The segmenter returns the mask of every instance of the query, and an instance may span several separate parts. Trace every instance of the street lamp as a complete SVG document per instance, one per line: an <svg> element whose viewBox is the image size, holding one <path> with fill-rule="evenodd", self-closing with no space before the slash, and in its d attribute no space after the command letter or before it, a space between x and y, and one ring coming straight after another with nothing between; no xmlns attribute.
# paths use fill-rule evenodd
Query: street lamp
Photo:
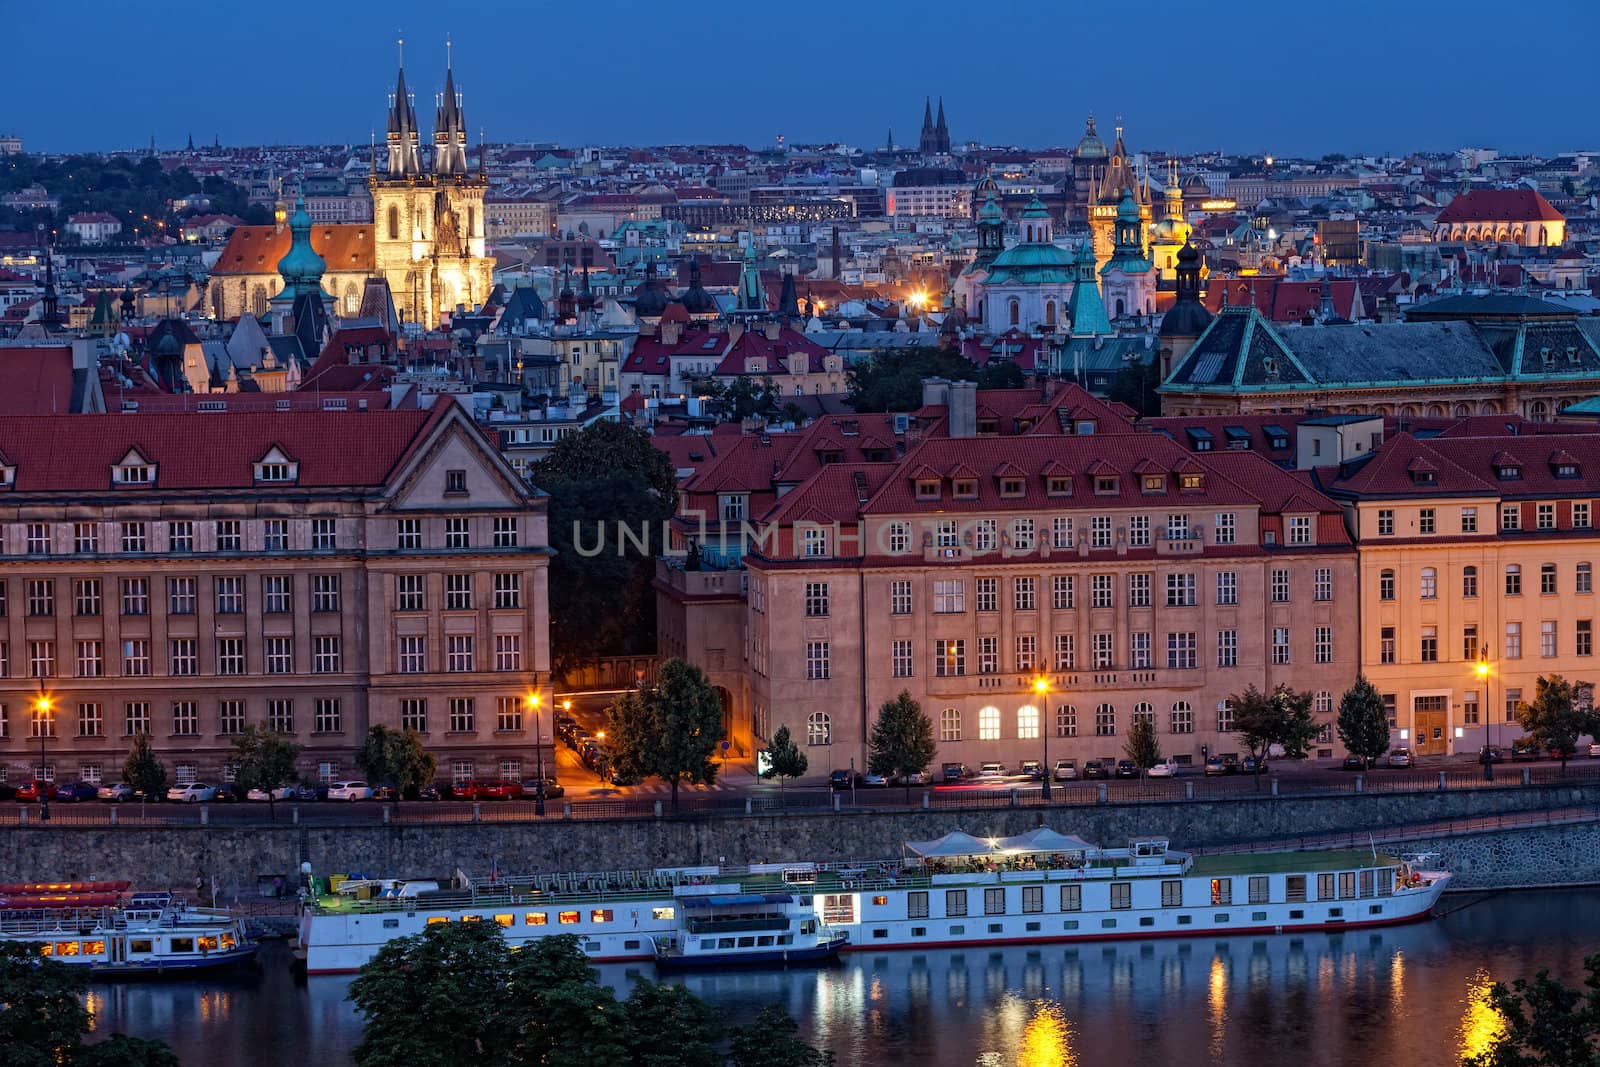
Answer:
<svg viewBox="0 0 1600 1067"><path fill-rule="evenodd" d="M526 698L526 702L533 714L536 736L536 748L537 778L535 795L536 815L541 816L545 815L545 775L543 757L542 724L539 713L541 698L538 692L530 692Z"/></svg>
<svg viewBox="0 0 1600 1067"><path fill-rule="evenodd" d="M1049 682L1047 677L1040 675L1033 681L1033 689L1040 699L1039 724L1043 741L1042 786L1041 794L1044 801L1048 803L1051 799L1051 771L1048 754L1048 704Z"/></svg>
<svg viewBox="0 0 1600 1067"><path fill-rule="evenodd" d="M608 761L604 744L606 735L604 730L598 730L595 736L599 745L597 757L597 773L600 779L600 789L608 791L609 785L606 772Z"/></svg>
<svg viewBox="0 0 1600 1067"><path fill-rule="evenodd" d="M1483 707L1486 718L1485 723L1486 727L1485 736L1487 740L1483 755L1484 777L1486 781L1494 781L1493 761L1494 751L1492 742L1493 718L1493 704L1489 691L1491 671L1487 658L1479 658L1474 671L1478 678L1484 685L1484 698Z"/></svg>
<svg viewBox="0 0 1600 1067"><path fill-rule="evenodd" d="M41 808L41 818L47 821L49 817L48 792L49 787L46 783L45 744L51 721L50 717L53 710L53 700L50 694L46 692L41 681L34 703L34 730L39 742L40 755L37 770L37 777L41 783L38 792Z"/></svg>

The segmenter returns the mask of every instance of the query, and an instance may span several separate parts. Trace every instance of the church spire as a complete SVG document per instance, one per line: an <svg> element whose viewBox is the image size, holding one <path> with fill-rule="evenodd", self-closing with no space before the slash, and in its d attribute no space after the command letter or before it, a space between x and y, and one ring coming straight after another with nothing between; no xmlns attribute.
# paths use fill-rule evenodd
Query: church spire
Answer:
<svg viewBox="0 0 1600 1067"><path fill-rule="evenodd" d="M421 176L420 140L413 99L406 85L403 64L403 36L397 40L399 59L396 87L391 97L386 138L388 153L388 175L391 179Z"/></svg>
<svg viewBox="0 0 1600 1067"><path fill-rule="evenodd" d="M443 92L439 95L434 137L436 149L435 172L441 175L466 175L468 171L466 159L467 134L461 95L454 86L451 56L451 43L447 37L447 74Z"/></svg>

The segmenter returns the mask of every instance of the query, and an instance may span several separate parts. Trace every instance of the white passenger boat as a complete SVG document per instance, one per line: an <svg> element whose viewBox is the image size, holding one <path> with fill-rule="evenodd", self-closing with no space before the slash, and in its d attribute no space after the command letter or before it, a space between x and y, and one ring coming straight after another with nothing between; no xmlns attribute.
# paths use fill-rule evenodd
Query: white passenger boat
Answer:
<svg viewBox="0 0 1600 1067"><path fill-rule="evenodd" d="M657 966L664 969L725 968L818 963L834 959L848 942L848 931L829 925L818 916L810 896L787 893L726 894L683 896L679 906L680 930L654 939Z"/></svg>
<svg viewBox="0 0 1600 1067"><path fill-rule="evenodd" d="M1426 918L1450 878L1417 857L1404 858L1371 851L1260 852L1210 856L1174 851L1163 837L1136 839L1125 847L1103 848L1043 827L1013 838L980 838L957 831L936 840L907 843L897 860L836 863L781 863L544 875L477 882L460 872L441 883L373 882L358 894L317 894L302 909L297 950L309 974L359 970L388 939L422 932L430 924L458 921L498 923L513 946L555 934L573 934L595 962L658 959L673 967L691 953L715 967L718 953L729 963L785 962L742 958L740 953L780 948L759 941L780 931L711 932L699 915L716 916L714 898L791 896L784 914L815 917L817 945L841 936L841 951L1319 930L1390 925Z"/></svg>
<svg viewBox="0 0 1600 1067"><path fill-rule="evenodd" d="M154 976L230 967L254 961L259 946L246 933L242 920L225 911L192 907L176 901L171 893L127 893L127 882L0 885L0 943L21 943L32 947L40 956L109 977Z"/></svg>

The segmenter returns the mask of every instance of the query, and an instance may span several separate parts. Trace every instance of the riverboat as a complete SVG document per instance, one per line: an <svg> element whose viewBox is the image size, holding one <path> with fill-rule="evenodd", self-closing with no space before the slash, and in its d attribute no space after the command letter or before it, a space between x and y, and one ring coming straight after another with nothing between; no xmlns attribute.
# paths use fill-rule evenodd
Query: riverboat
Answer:
<svg viewBox="0 0 1600 1067"><path fill-rule="evenodd" d="M1110 849L1043 827L1009 838L979 837L956 831L932 841L906 843L899 859L864 862L800 862L684 867L474 880L461 871L443 882L367 881L353 892L309 895L302 909L296 953L309 974L357 971L390 939L422 932L428 925L459 921L497 923L514 946L556 934L573 934L594 962L663 959L670 968L685 956L696 918L713 898L789 895L795 912L814 915L820 940L843 936L839 951L1286 932L1384 926L1425 919L1451 878L1421 857L1402 857L1371 850L1252 852L1203 856L1172 849L1164 837L1141 838ZM705 963L714 967L713 953L739 954L739 941L723 950L719 933Z"/></svg>
<svg viewBox="0 0 1600 1067"><path fill-rule="evenodd" d="M808 895L797 896L789 892L681 897L680 930L653 938L657 967L666 970L709 969L818 963L835 959L848 942L848 932L828 925L817 914Z"/></svg>
<svg viewBox="0 0 1600 1067"><path fill-rule="evenodd" d="M0 884L0 943L19 943L29 946L41 956L106 977L156 976L232 967L253 962L259 947L249 936L241 919L223 910L193 907L179 901L170 893L129 893L126 882Z"/></svg>

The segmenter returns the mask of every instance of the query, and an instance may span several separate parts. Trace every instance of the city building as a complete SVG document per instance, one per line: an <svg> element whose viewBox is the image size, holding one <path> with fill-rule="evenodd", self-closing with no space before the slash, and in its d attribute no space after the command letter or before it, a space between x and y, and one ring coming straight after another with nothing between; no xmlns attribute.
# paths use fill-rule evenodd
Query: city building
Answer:
<svg viewBox="0 0 1600 1067"><path fill-rule="evenodd" d="M247 725L264 724L304 745L300 774L327 782L353 772L352 755L371 725L417 729L447 776L517 775L532 754L533 722L525 698L549 682L546 523L542 499L524 485L459 405L440 397L429 411L0 416L0 530L6 567L0 592L0 774L115 780L134 734L146 734L177 781L226 777L232 741ZM51 700L49 714L38 712L40 692Z"/></svg>
<svg viewBox="0 0 1600 1067"><path fill-rule="evenodd" d="M1455 197L1436 217L1434 229L1434 241L1490 244L1508 243L1529 248L1561 246L1566 241L1566 219L1535 188L1475 189Z"/></svg>

